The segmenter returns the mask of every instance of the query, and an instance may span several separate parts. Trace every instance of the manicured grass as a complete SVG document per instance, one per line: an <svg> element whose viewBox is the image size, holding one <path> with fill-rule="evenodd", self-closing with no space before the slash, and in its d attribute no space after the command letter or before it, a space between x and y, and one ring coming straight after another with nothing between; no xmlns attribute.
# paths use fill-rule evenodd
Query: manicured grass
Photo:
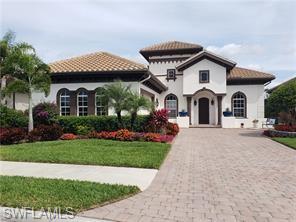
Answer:
<svg viewBox="0 0 296 222"><path fill-rule="evenodd" d="M170 148L169 144L150 142L124 142L107 140L91 139L84 140L60 141L55 141L28 143L5 146L1 146L0 151L0 159L3 160L15 161L36 162L59 163L79 164L98 165L130 167L149 168L159 168L162 162Z"/></svg>
<svg viewBox="0 0 296 222"><path fill-rule="evenodd" d="M122 199L140 191L136 186L129 186L105 184L69 180L53 179L45 179L28 177L10 176L0 176L0 206L20 208L25 207L34 208L34 210L47 209L49 208L53 210L55 207L59 207L63 213L67 213L67 209L72 208L71 211L78 212L95 206L99 206L105 203Z"/></svg>
<svg viewBox="0 0 296 222"><path fill-rule="evenodd" d="M272 139L274 140L285 145L290 147L294 149L296 149L296 138L292 138L280 137L276 137Z"/></svg>

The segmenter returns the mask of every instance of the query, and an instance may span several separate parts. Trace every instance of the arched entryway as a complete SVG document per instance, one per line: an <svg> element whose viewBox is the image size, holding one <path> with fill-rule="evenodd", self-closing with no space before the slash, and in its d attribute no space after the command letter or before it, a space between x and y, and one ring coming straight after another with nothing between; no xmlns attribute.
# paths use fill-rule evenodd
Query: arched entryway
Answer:
<svg viewBox="0 0 296 222"><path fill-rule="evenodd" d="M199 124L209 124L209 100L210 99L203 97L198 100L198 108L199 108L198 112L199 118L198 117L199 121Z"/></svg>

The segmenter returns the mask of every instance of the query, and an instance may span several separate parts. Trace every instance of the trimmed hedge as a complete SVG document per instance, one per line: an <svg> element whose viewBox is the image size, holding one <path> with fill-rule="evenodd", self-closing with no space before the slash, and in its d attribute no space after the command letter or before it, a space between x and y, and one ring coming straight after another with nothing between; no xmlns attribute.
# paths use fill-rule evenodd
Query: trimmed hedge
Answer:
<svg viewBox="0 0 296 222"><path fill-rule="evenodd" d="M23 112L12 109L2 105L0 105L0 127L6 128L9 127L27 127L28 125L28 118Z"/></svg>
<svg viewBox="0 0 296 222"><path fill-rule="evenodd" d="M72 133L76 134L77 128L79 126L85 126L93 129L98 132L103 131L116 131L120 128L118 126L117 117L115 116L60 116L59 118L58 116L58 121L61 127L63 127L64 133ZM139 115L136 120L135 122L133 131L140 132L144 132L148 122L150 116L148 115ZM130 116L123 116L122 118L123 124L125 129L130 129Z"/></svg>

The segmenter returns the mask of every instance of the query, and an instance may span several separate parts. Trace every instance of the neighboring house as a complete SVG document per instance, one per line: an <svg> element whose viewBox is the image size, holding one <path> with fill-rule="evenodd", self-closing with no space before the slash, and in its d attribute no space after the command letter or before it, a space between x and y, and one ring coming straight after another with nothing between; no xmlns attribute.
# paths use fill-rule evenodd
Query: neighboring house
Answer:
<svg viewBox="0 0 296 222"><path fill-rule="evenodd" d="M235 62L205 50L202 46L195 44L174 41L153 45L139 51L149 63L148 67L106 52L100 52L55 62L50 64L52 79L50 95L46 98L41 94L36 93L33 98L35 104L41 101L52 101L58 104L61 115L109 115L114 113L100 100L102 87L116 79L120 79L130 86L135 91L150 98L155 102L157 108L165 108L169 110L170 121L177 122L183 127L208 125L215 126L221 126L226 128L241 127L241 123L246 127L253 127L252 121L256 119L260 121L264 121L264 86L276 77L271 74L237 67ZM228 109L233 113L233 117L224 117L223 112Z"/></svg>

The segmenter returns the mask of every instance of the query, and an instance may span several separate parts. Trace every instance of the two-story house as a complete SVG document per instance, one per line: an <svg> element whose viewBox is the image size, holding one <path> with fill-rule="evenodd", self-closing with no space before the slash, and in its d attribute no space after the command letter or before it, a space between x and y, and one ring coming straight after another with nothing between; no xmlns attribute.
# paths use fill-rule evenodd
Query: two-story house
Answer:
<svg viewBox="0 0 296 222"><path fill-rule="evenodd" d="M116 79L121 79L126 84L130 85L132 89L152 99L155 103L157 108L165 108L169 110L170 121L177 122L183 127L194 126L219 126L227 128L243 127L252 127L253 120L264 121L264 86L276 77L271 74L238 67L235 62L206 50L201 45L181 42L173 41L152 45L139 51L149 63L148 67L109 53L103 52L94 53L55 62L50 64L52 79L50 96L46 97L39 93L34 94L34 104L43 101L52 101L58 104L61 115L109 115L114 113L100 99L100 88ZM17 108L25 108L26 104L18 106L16 95L14 99Z"/></svg>

